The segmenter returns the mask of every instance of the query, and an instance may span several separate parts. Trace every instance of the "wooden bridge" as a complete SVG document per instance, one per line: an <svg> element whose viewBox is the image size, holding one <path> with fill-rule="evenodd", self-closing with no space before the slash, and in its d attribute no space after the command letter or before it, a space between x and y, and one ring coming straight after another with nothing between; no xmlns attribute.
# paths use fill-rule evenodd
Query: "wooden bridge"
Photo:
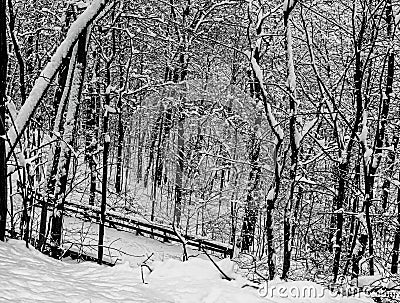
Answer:
<svg viewBox="0 0 400 303"><path fill-rule="evenodd" d="M221 254L225 257L233 257L233 247L232 245L219 242L192 235L179 234L170 226L148 221L144 219L128 215L123 215L114 211L107 211L106 214L105 226L118 229L119 228L129 231L134 231L137 235L157 237L166 242L175 242L182 243L183 238L186 245L195 248ZM89 219L97 223L100 223L100 207L78 204L71 202L66 202L64 207L65 211L65 215L78 217L85 220ZM74 257L75 252L68 252L67 255ZM92 257L86 256L90 259Z"/></svg>

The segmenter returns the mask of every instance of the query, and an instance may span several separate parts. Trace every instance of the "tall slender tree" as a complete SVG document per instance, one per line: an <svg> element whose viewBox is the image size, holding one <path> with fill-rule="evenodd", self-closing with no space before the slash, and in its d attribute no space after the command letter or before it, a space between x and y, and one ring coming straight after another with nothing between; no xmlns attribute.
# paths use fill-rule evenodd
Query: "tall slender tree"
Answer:
<svg viewBox="0 0 400 303"><path fill-rule="evenodd" d="M0 139L0 242L5 240L7 212L7 171L5 138L6 132L5 116L6 110L6 98L7 76L8 56L7 37L6 30L7 26L6 22L7 18L6 13L6 0L0 0L0 135L3 139Z"/></svg>
<svg viewBox="0 0 400 303"><path fill-rule="evenodd" d="M79 37L77 46L76 67L74 71L73 78L71 85L71 91L69 97L68 108L65 120L63 138L61 143L60 156L58 164L54 194L56 203L53 213L51 234L52 242L52 246L55 248L52 253L56 254L57 248L60 244L61 239L63 215L69 168L71 159L72 152L71 149L73 145L74 133L76 129L78 113L86 66L87 38L87 30L83 30Z"/></svg>

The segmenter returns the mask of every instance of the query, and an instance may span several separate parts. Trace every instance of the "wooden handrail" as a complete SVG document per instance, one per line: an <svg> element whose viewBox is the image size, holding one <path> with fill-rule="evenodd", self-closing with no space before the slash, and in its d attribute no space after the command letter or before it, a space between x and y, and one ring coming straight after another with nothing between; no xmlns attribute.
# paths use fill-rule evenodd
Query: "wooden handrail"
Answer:
<svg viewBox="0 0 400 303"><path fill-rule="evenodd" d="M175 233L172 227L154 222L150 222L140 218L118 214L112 211L108 211L106 214L106 225L111 228L115 228L118 226L129 230L133 230L141 234L145 234L162 238L167 241L178 242L182 242ZM226 257L228 256L233 257L233 246L223 243L218 243L218 242L191 235L182 235L187 242L187 245L200 249L204 249L222 254ZM100 208L93 206L82 205L71 202L65 202L64 208L66 212L66 214L71 213L80 215L82 218L91 219L98 223L100 219Z"/></svg>

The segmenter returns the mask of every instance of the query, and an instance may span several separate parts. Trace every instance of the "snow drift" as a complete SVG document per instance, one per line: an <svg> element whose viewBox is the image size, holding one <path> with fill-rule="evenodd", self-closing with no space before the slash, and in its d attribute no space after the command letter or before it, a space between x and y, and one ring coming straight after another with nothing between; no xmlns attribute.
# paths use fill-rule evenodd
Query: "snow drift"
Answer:
<svg viewBox="0 0 400 303"><path fill-rule="evenodd" d="M167 302L184 303L243 303L274 302L278 303L287 302L373 302L367 298L345 298L337 296L330 296L322 298L302 298L271 296L272 292L265 296L260 295L259 290L249 287L242 287L249 282L233 272L232 262L228 258L217 263L220 269L233 280L229 281L225 279L215 266L209 261L198 258L191 258L186 262L171 259L164 262L158 261L151 264L151 272L147 267L143 267L143 283L140 265L127 262L113 267L107 267L88 262L76 264L51 259L32 248L27 250L24 242L11 240L7 243L0 242L0 271L2 279L0 290L0 302L133 302L163 303ZM286 283L274 282L269 285L289 287L314 287L321 291L323 287L314 283L302 281Z"/></svg>

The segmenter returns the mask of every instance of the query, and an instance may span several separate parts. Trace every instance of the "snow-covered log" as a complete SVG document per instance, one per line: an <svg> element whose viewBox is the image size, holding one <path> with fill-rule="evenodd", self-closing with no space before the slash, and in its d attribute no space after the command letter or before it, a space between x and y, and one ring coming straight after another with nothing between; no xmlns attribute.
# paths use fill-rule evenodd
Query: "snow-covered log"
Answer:
<svg viewBox="0 0 400 303"><path fill-rule="evenodd" d="M39 76L36 80L34 85L25 103L20 110L15 121L15 127L10 128L7 134L9 139L9 144L7 148L8 157L15 147L33 115L47 91L58 70L62 63L62 61L71 51L79 36L95 19L110 0L94 0L87 8L77 19L71 26L63 42L59 46L56 51Z"/></svg>

